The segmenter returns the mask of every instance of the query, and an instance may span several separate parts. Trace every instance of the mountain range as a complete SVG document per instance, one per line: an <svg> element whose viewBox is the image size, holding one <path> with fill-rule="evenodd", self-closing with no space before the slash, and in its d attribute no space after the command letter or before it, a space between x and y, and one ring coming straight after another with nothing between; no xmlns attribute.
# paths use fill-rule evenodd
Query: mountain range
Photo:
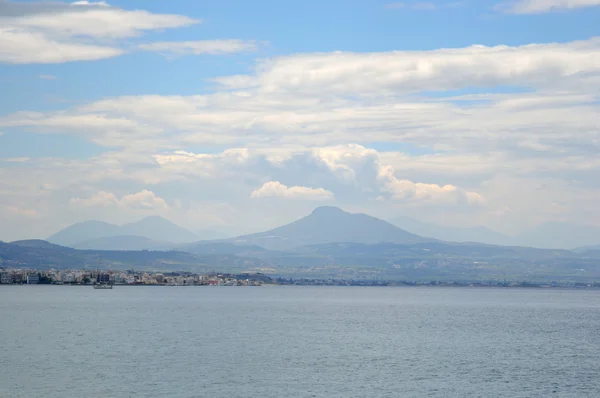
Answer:
<svg viewBox="0 0 600 398"><path fill-rule="evenodd" d="M453 242L472 242L505 246L520 246L553 249L589 248L600 243L600 228L590 226L559 223L546 223L532 229L523 231L516 236L508 236L483 226L473 227L450 227L424 222L408 217L393 218L388 222L363 214L351 214L335 207L325 206L317 208L309 215L289 224L264 232L223 239L224 231L208 231L191 232L159 216L147 217L137 222L121 225L110 224L102 221L85 221L66 228L49 237L46 241L78 249L93 250L160 250L179 249L182 244L190 244L194 242L215 240L243 245L259 246L269 250L283 250L306 245L339 242L352 242L373 244L382 242L401 243L415 243L434 240Z"/></svg>
<svg viewBox="0 0 600 398"><path fill-rule="evenodd" d="M583 247L577 251L496 245L473 242L452 242L411 233L388 222L363 214L352 214L335 207L319 207L305 217L286 225L268 231L228 239L172 243L176 239L190 239L193 235L164 219L152 218L121 226L96 222L79 223L52 236L52 242L35 240L0 243L0 267L61 268L95 268L98 264L115 269L175 270L201 272L209 270L261 272L308 277L337 277L407 279L435 278L461 280L490 279L537 280L595 280L600 278L600 251L597 246ZM58 241L69 242L73 247L54 244ZM123 233L142 233L147 236L127 235ZM113 232L114 236L97 236ZM151 231L154 225L162 231ZM493 231L487 236L494 237Z"/></svg>

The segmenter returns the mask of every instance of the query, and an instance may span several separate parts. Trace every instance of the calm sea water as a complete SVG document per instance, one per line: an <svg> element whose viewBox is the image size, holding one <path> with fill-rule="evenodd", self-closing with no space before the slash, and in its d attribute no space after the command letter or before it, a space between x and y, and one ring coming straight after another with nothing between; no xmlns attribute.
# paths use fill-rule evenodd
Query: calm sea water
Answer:
<svg viewBox="0 0 600 398"><path fill-rule="evenodd" d="M0 291L0 397L329 397L600 397L600 291L445 288L257 287L253 288L169 287L117 287L113 290L95 290L90 287L49 286L1 286Z"/></svg>

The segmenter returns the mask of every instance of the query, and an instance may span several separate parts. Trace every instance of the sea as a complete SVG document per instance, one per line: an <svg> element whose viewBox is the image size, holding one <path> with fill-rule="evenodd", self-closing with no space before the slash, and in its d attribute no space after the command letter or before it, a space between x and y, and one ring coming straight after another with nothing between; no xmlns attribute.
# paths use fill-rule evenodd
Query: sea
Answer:
<svg viewBox="0 0 600 398"><path fill-rule="evenodd" d="M0 398L161 397L187 398L198 397L521 397L600 397L600 290L417 287L135 287L117 286L112 290L95 290L90 286L0 286Z"/></svg>

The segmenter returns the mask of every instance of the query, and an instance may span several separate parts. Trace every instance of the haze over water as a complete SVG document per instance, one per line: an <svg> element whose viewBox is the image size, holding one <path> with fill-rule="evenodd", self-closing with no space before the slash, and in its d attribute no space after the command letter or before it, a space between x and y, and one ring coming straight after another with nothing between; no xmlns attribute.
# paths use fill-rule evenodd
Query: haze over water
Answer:
<svg viewBox="0 0 600 398"><path fill-rule="evenodd" d="M582 397L600 395L600 332L600 291L546 289L394 288L267 287L256 288L122 287L100 292L89 287L45 286L1 286L0 291L0 375L0 396L5 397L194 397L440 397L457 396L529 397L536 396Z"/></svg>

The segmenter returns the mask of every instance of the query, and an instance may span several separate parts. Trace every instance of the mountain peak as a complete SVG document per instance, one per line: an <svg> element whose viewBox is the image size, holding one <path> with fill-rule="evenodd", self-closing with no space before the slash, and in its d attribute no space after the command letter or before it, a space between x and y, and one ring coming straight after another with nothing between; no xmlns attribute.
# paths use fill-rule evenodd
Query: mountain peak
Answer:
<svg viewBox="0 0 600 398"><path fill-rule="evenodd" d="M351 214L346 212L338 207L332 206L321 206L316 208L312 211L311 215L320 216L334 215L347 214Z"/></svg>

